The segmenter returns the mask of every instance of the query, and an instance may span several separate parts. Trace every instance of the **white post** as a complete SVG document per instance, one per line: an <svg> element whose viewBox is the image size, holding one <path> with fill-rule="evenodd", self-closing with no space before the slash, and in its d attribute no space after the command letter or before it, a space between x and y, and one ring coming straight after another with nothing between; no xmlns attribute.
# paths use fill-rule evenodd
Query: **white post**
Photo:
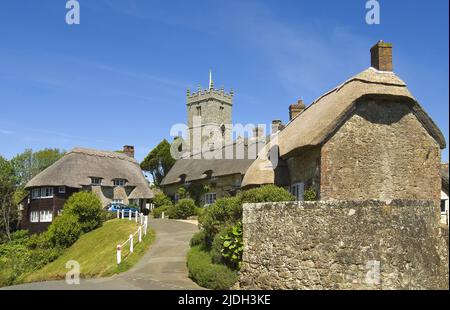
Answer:
<svg viewBox="0 0 450 310"><path fill-rule="evenodd" d="M124 209L122 209L122 219L124 219Z"/></svg>
<svg viewBox="0 0 450 310"><path fill-rule="evenodd" d="M120 264L121 262L121 245L117 245L117 264Z"/></svg>
<svg viewBox="0 0 450 310"><path fill-rule="evenodd" d="M143 213L140 213L140 224L143 225Z"/></svg>
<svg viewBox="0 0 450 310"><path fill-rule="evenodd" d="M142 226L139 226L138 231L138 239L139 243L142 242Z"/></svg>
<svg viewBox="0 0 450 310"><path fill-rule="evenodd" d="M138 218L138 211L135 211L135 221L137 224Z"/></svg>
<svg viewBox="0 0 450 310"><path fill-rule="evenodd" d="M144 223L144 232L145 236L147 234L148 220L148 216L145 216Z"/></svg>
<svg viewBox="0 0 450 310"><path fill-rule="evenodd" d="M117 210L117 218L120 219L120 212L121 211Z"/></svg>
<svg viewBox="0 0 450 310"><path fill-rule="evenodd" d="M133 253L133 249L134 251L133 246L133 236L134 235L130 234L130 253Z"/></svg>
<svg viewBox="0 0 450 310"><path fill-rule="evenodd" d="M164 219L165 217L165 212L162 212L161 218Z"/></svg>
<svg viewBox="0 0 450 310"><path fill-rule="evenodd" d="M129 220L130 222L131 220L131 218L132 212L130 208L129 212L129 216L128 214Z"/></svg>

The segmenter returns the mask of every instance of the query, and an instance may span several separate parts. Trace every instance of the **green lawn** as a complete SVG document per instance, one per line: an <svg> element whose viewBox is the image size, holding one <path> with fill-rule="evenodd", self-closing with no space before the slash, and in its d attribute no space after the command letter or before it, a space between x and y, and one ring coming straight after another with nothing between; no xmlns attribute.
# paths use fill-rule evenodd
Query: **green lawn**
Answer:
<svg viewBox="0 0 450 310"><path fill-rule="evenodd" d="M65 279L65 276L68 271L65 267L66 262L73 260L77 261L80 265L81 278L91 278L108 276L125 271L132 267L143 255L154 240L156 234L150 228L140 244L136 244L138 235L135 236L134 252L129 256L129 242L122 250L122 263L117 266L116 257L116 246L122 243L128 239L129 235L137 230L138 224L133 221L115 219L104 223L103 226L80 237L78 241L64 252L60 257L53 262L45 266L41 269L26 275L22 278L22 282L31 282L60 279Z"/></svg>

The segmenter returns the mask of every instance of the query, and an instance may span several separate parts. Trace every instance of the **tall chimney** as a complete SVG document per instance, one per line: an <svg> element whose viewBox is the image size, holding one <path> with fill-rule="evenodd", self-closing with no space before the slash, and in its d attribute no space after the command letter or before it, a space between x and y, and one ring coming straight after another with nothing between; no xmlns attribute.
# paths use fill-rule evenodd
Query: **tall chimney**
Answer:
<svg viewBox="0 0 450 310"><path fill-rule="evenodd" d="M393 71L392 52L392 43L386 43L380 40L371 48L371 66L376 69L382 71Z"/></svg>
<svg viewBox="0 0 450 310"><path fill-rule="evenodd" d="M298 100L297 104L294 104L289 106L289 118L291 122L295 117L297 117L305 108L305 106L302 99Z"/></svg>
<svg viewBox="0 0 450 310"><path fill-rule="evenodd" d="M135 153L134 146L126 145L123 148L123 153L128 156L134 158Z"/></svg>
<svg viewBox="0 0 450 310"><path fill-rule="evenodd" d="M285 128L285 127L281 120L273 120L272 123L272 132L273 134L279 131L280 131Z"/></svg>
<svg viewBox="0 0 450 310"><path fill-rule="evenodd" d="M264 136L264 128L262 126L258 125L255 127L254 127L252 131L253 131L253 138L260 138Z"/></svg>

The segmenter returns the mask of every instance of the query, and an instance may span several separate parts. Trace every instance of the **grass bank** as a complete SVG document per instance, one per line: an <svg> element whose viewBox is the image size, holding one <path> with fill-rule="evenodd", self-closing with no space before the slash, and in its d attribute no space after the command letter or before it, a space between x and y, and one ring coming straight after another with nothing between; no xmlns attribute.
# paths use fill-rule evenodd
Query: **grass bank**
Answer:
<svg viewBox="0 0 450 310"><path fill-rule="evenodd" d="M137 263L155 239L155 233L150 228L140 244L134 244L134 252L130 256L128 243L122 251L122 263L117 266L116 257L116 245L124 242L130 234L134 233L138 229L138 224L133 221L115 219L105 222L102 227L81 236L77 242L70 247L66 249L60 257L51 263L38 270L25 275L20 282L32 282L61 279L65 279L65 276L68 270L65 266L68 261L73 260L77 261L80 265L81 278L93 278L110 276L127 270ZM137 240L137 234L134 239Z"/></svg>
<svg viewBox="0 0 450 310"><path fill-rule="evenodd" d="M229 289L238 281L238 273L224 265L218 264L214 264L212 261L212 257L210 253L203 250L201 246L193 246L188 253L187 263L189 271L189 277L200 286L211 289Z"/></svg>

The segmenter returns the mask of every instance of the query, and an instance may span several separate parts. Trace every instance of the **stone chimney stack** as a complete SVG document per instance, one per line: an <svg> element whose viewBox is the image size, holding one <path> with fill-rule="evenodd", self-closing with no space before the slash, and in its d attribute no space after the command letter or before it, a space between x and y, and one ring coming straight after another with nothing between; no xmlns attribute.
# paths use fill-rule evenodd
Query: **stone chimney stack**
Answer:
<svg viewBox="0 0 450 310"><path fill-rule="evenodd" d="M275 133L280 131L285 128L285 127L281 120L273 120L272 123L272 134L276 134Z"/></svg>
<svg viewBox="0 0 450 310"><path fill-rule="evenodd" d="M295 117L297 117L305 108L305 106L302 99L298 100L297 104L294 104L289 106L289 118L291 122Z"/></svg>
<svg viewBox="0 0 450 310"><path fill-rule="evenodd" d="M134 158L135 154L134 146L126 145L123 148L123 153L128 156Z"/></svg>
<svg viewBox="0 0 450 310"><path fill-rule="evenodd" d="M381 40L371 48L371 66L376 69L382 71L393 71L392 52L392 43L386 43Z"/></svg>

